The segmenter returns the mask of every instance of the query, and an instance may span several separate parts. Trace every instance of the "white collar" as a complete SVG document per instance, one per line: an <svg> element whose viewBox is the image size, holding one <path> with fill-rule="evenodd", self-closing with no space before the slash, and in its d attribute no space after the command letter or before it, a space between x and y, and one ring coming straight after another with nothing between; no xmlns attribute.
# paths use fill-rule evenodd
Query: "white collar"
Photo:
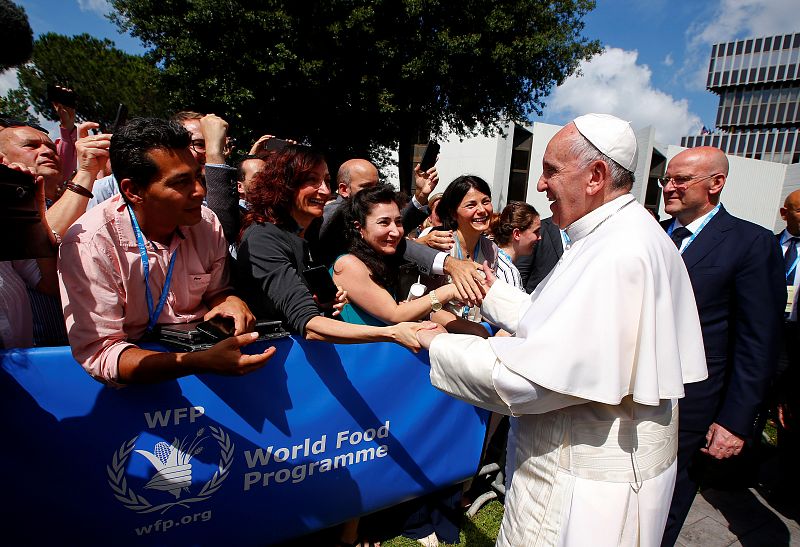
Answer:
<svg viewBox="0 0 800 547"><path fill-rule="evenodd" d="M629 192L606 203L575 221L565 228L566 234L570 243L574 243L590 234L593 231L602 223L624 207L636 200Z"/></svg>
<svg viewBox="0 0 800 547"><path fill-rule="evenodd" d="M780 244L783 245L787 245L787 241L792 237L800 237L800 236L794 236L788 232L788 228L784 229L780 236Z"/></svg>

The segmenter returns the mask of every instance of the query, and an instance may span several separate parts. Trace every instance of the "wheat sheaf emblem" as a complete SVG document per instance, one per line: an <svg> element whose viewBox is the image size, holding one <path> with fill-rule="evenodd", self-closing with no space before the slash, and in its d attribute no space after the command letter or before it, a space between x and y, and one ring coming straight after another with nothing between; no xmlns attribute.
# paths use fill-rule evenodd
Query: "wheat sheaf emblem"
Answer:
<svg viewBox="0 0 800 547"><path fill-rule="evenodd" d="M147 459L156 468L156 473L144 488L165 491L175 496L177 501L155 505L129 487L125 475L126 464L134 448L139 435L123 443L113 456L111 464L107 466L108 481L116 499L129 509L140 513L165 512L176 505L187 508L193 503L206 500L219 489L229 473L235 447L227 433L219 427L210 426L211 437L217 441L220 451L220 458L217 469L211 478L193 498L179 499L183 492L188 492L191 484L191 459L202 451L200 444L204 439L205 428L200 428L193 439L187 441L175 438L171 444L162 441L156 444L152 452L141 450L134 450Z"/></svg>

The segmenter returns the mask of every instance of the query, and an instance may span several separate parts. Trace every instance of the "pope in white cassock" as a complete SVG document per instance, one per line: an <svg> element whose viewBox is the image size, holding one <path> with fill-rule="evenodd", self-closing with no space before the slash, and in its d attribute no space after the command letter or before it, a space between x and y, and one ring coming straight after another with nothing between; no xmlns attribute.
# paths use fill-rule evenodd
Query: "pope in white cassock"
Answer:
<svg viewBox="0 0 800 547"><path fill-rule="evenodd" d="M707 378L703 340L690 281L678 251L660 226L630 193L637 156L636 138L629 124L610 115L590 114L576 119L556 134L546 148L538 190L548 193L555 223L567 231L568 240L561 260L530 296L487 274L488 291L482 305L483 316L516 336L488 339L421 329L418 334L421 344L430 349L431 381L437 388L475 405L512 416L508 450L508 486L504 517L497 543L502 546L553 545L660 545L675 482L679 399L684 395L683 384Z"/></svg>

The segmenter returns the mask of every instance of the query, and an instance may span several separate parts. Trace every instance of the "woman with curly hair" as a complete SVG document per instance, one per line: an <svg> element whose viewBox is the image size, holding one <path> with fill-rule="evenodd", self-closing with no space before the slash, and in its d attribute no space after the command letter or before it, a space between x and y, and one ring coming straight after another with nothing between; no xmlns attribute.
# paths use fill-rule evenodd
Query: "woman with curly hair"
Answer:
<svg viewBox="0 0 800 547"><path fill-rule="evenodd" d="M397 252L397 247L404 234L398 196L390 185L380 185L359 192L351 198L346 215L346 221L350 244L349 253L338 257L331 270L335 283L347 291L350 302L344 306L341 313L342 319L351 323L374 325L384 325L416 320L428 316L437 302L446 303L459 297L455 285L445 285L423 297L396 303L399 278L399 268L404 262Z"/></svg>

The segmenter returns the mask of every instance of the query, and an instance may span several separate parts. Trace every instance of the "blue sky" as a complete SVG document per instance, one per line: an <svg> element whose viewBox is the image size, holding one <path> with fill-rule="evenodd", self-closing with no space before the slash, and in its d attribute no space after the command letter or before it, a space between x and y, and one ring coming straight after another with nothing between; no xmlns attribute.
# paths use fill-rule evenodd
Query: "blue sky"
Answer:
<svg viewBox="0 0 800 547"><path fill-rule="evenodd" d="M718 99L703 88L712 44L745 37L800 32L797 0L597 0L597 8L585 17L584 36L600 40L605 52L581 66L581 75L572 76L546 99L547 106L542 117L532 120L563 124L578 115L591 111L611 113L632 121L635 128L652 125L656 128L656 138L666 143L678 143L681 135L697 133L702 125L713 127ZM96 37L112 39L120 49L141 54L144 50L136 39L119 33L116 28L104 15L109 9L105 0L14 0L26 9L35 34L50 32L72 35L86 32ZM15 85L15 74L0 74L0 94Z"/></svg>

